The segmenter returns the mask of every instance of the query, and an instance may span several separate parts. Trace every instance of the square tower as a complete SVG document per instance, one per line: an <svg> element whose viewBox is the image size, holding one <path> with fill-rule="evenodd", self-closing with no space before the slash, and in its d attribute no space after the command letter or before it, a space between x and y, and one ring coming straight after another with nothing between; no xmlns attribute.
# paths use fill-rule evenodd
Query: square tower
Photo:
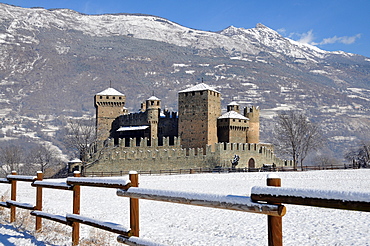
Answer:
<svg viewBox="0 0 370 246"><path fill-rule="evenodd" d="M110 137L110 129L111 131L113 121L120 115L124 114L125 108L124 109L125 103L125 99L126 99L125 95L112 88L109 88L97 94L96 94L94 98L96 111L96 125L97 131L99 135L98 137L100 140L104 140Z"/></svg>
<svg viewBox="0 0 370 246"><path fill-rule="evenodd" d="M217 119L221 114L221 94L209 86L203 83L179 92L178 97L179 110L178 117L178 122L179 136L181 140L181 145L185 148L204 148L208 145L212 145L218 142L217 137Z"/></svg>
<svg viewBox="0 0 370 246"><path fill-rule="evenodd" d="M246 143L247 137L247 132L249 125L248 123L249 119L238 113L233 110L231 110L224 114L220 117L219 116L217 124L218 126L218 142L235 143Z"/></svg>

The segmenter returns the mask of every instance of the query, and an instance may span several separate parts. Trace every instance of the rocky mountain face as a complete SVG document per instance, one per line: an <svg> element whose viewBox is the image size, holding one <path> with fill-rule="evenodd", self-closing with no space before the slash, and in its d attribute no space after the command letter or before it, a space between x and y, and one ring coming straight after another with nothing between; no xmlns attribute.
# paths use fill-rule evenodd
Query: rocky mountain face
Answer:
<svg viewBox="0 0 370 246"><path fill-rule="evenodd" d="M3 137L27 135L41 141L55 139L55 132L63 123L60 117L94 115L93 95L111 86L126 95L128 108L132 111L138 110L141 102L154 94L162 100L162 105L171 110L177 111L177 91L202 81L216 88L223 96L223 108L232 101L237 101L241 106L258 105L262 108L262 140L271 141L271 133L275 122L272 117L281 110L296 109L305 110L312 120L320 123L328 143L325 152L333 152L338 158L369 131L370 119L368 111L370 104L370 58L343 52L330 52L285 38L273 30L261 24L249 29L230 27L217 33L190 29L160 17L144 15L121 14L113 15L86 15L65 9L46 10L39 8L26 9L0 3L0 121Z"/></svg>

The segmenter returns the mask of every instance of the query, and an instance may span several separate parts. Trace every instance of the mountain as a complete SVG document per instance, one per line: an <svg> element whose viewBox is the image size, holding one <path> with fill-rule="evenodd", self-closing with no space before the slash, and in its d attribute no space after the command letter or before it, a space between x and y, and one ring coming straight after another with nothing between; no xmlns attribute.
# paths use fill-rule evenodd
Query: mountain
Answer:
<svg viewBox="0 0 370 246"><path fill-rule="evenodd" d="M42 140L55 138L56 131L63 123L62 117L94 115L93 95L111 86L126 95L128 108L133 112L140 107L140 103L154 93L168 109L177 111L177 92L202 80L222 93L224 109L230 101L237 101L241 106L258 105L262 108L262 140L271 141L271 134L274 124L273 116L281 110L294 109L305 110L312 120L321 123L330 148L322 152L333 152L340 159L344 152L362 138L369 129L370 121L368 111L370 104L370 58L340 51L330 52L285 38L275 31L261 24L251 29L238 28L231 26L219 32L211 32L191 29L157 16L125 14L86 15L67 9L61 9L23 8L0 3L0 124L5 135L15 137L25 135Z"/></svg>

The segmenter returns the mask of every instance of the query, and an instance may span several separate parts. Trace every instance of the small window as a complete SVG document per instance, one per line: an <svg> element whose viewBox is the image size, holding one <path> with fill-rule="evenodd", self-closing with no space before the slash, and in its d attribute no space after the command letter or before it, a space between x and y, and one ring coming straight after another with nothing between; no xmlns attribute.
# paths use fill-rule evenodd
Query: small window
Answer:
<svg viewBox="0 0 370 246"><path fill-rule="evenodd" d="M109 99L109 96L106 96L106 99Z"/></svg>
<svg viewBox="0 0 370 246"><path fill-rule="evenodd" d="M123 99L121 98L123 97L119 97L119 100Z"/></svg>
<svg viewBox="0 0 370 246"><path fill-rule="evenodd" d="M114 95L113 98L114 99L115 99Z"/></svg>
<svg viewBox="0 0 370 246"><path fill-rule="evenodd" d="M100 99L103 99L103 96L100 96Z"/></svg>

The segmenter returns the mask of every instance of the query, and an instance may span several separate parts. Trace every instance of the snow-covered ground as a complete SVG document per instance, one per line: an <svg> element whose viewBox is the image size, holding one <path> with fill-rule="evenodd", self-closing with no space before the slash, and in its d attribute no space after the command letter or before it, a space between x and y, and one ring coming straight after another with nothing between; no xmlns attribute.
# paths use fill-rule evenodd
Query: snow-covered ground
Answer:
<svg viewBox="0 0 370 246"><path fill-rule="evenodd" d="M263 215L241 212L152 201L140 200L140 237L151 241L168 245L267 245L267 216ZM290 205L286 205L287 213L283 218L283 235L284 245L370 245L370 213ZM222 174L214 173L207 174L164 176L140 176L140 187L179 191L185 191L229 195L250 195L251 186L265 186L267 173L242 173ZM333 171L288 172L277 173L281 178L283 187L303 188L366 192L370 191L370 170L341 170ZM118 197L115 189L109 189L89 187L82 187L81 210L81 215L97 219L119 223L127 227L129 226L128 217L129 211L128 198ZM68 228L67 234L56 243L47 233L36 235L37 240L31 236L32 232L16 232L10 224L0 225L0 242L4 245L69 245L71 240ZM66 191L44 189L44 211L64 215L72 212L72 192ZM18 189L18 200L22 202L33 203L35 190L29 183L19 182ZM95 234L99 236L109 234L111 238L109 245L123 245L116 242L116 235L102 231L97 232L90 227L81 225L81 238L88 238ZM0 184L0 195L9 194L9 185ZM44 220L45 228L51 222Z"/></svg>

